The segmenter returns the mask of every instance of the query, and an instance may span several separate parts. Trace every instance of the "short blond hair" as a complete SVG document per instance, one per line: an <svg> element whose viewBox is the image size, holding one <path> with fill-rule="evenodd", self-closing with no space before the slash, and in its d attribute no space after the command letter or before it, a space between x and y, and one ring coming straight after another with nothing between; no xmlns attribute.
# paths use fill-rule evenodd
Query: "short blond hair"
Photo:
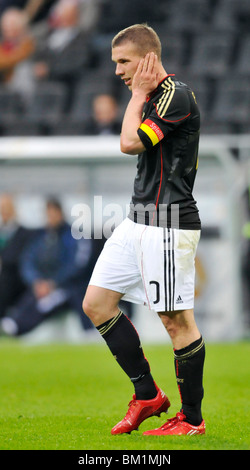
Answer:
<svg viewBox="0 0 250 470"><path fill-rule="evenodd" d="M149 52L153 51L157 55L159 60L161 60L161 42L159 37L152 27L148 26L145 22L141 24L136 24L128 27L120 31L113 39L111 44L113 49L118 46L125 42L129 42L133 43L136 47L138 51L141 56L145 56Z"/></svg>

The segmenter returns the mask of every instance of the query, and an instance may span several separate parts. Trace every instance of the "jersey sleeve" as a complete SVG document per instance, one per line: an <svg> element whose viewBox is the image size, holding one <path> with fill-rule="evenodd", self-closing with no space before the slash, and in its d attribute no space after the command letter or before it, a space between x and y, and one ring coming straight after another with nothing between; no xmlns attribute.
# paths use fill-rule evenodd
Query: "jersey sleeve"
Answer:
<svg viewBox="0 0 250 470"><path fill-rule="evenodd" d="M149 149L156 145L170 132L174 130L186 119L190 116L190 104L187 92L181 89L176 89L174 83L169 88L165 87L163 92L153 104L152 110L145 120L142 123L137 132L146 149Z"/></svg>

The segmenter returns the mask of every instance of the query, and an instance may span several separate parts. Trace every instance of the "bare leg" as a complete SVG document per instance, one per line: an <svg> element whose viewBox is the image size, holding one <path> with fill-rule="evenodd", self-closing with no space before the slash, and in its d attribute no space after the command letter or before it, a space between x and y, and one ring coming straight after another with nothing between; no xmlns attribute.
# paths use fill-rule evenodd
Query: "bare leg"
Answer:
<svg viewBox="0 0 250 470"><path fill-rule="evenodd" d="M115 316L119 313L119 309L118 305L121 298L122 298L123 294L110 290L100 287L89 285L86 292L85 297L83 301L83 309L85 313L90 319L96 327L105 322L109 320Z"/></svg>
<svg viewBox="0 0 250 470"><path fill-rule="evenodd" d="M113 355L126 374L128 375L134 385L136 395L137 399L150 399L155 397L157 393L156 387L150 372L150 368L148 362L145 357L140 343L140 339L137 332L129 319L120 310L118 305L120 300L123 295L117 292L94 286L89 286L87 290L83 304L83 310L96 327L106 342Z"/></svg>
<svg viewBox="0 0 250 470"><path fill-rule="evenodd" d="M181 349L187 346L193 342L199 339L201 335L199 331L195 321L193 309L178 311L163 312L159 312L158 314L172 341L173 347L176 349Z"/></svg>

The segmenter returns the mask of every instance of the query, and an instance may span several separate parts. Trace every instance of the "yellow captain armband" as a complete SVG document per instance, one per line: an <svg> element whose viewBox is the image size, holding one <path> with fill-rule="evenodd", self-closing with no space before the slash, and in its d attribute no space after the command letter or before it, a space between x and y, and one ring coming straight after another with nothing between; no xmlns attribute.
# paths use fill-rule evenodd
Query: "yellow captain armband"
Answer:
<svg viewBox="0 0 250 470"><path fill-rule="evenodd" d="M162 138L163 140L164 135L160 128L152 121L148 119L141 124L140 129L149 137L151 141L153 146L157 144Z"/></svg>

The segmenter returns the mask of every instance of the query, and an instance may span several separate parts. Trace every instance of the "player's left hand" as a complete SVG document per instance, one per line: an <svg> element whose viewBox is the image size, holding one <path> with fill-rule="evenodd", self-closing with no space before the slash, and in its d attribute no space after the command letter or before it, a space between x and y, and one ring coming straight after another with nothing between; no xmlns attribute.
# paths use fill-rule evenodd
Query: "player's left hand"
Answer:
<svg viewBox="0 0 250 470"><path fill-rule="evenodd" d="M133 78L132 85L132 93L136 90L142 91L147 95L154 91L158 85L158 69L159 63L157 55L153 52L151 52L146 54L144 58L140 60L136 71Z"/></svg>

